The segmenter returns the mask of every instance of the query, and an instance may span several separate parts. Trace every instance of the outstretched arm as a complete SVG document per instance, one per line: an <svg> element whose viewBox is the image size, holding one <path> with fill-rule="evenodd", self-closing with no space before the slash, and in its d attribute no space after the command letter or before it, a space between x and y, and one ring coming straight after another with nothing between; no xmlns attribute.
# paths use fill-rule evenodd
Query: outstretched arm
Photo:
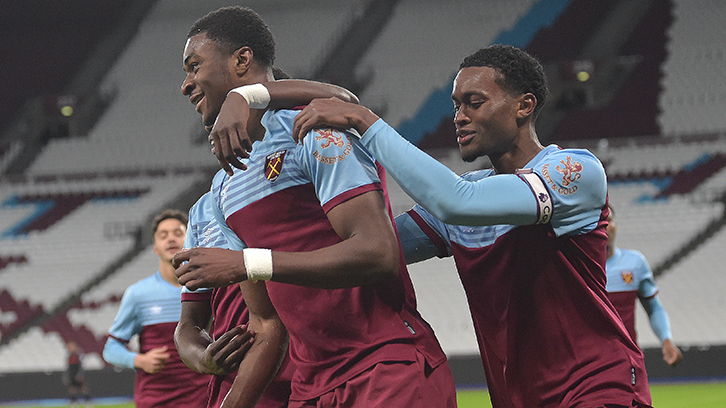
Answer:
<svg viewBox="0 0 726 408"><path fill-rule="evenodd" d="M315 99L295 119L293 133L296 140L300 140L312 129L320 127L331 127L341 129L353 128L362 134L361 142L399 184L406 193L438 219L449 224L468 225L494 225L498 224L529 225L537 222L538 208L531 187L516 175L505 174L474 181L466 180L409 142L367 108L333 99Z"/></svg>
<svg viewBox="0 0 726 408"><path fill-rule="evenodd" d="M270 109L293 108L297 106L304 105L316 98L333 97L347 102L358 103L358 98L347 89L334 85L318 82L295 79L286 79L237 88L229 93L211 130L209 137L213 147L212 151L217 158L221 166L228 174L232 174L232 166L245 170L246 168L237 158L248 158L248 152L252 150L252 144L247 133L246 127L249 116L249 109Z"/></svg>

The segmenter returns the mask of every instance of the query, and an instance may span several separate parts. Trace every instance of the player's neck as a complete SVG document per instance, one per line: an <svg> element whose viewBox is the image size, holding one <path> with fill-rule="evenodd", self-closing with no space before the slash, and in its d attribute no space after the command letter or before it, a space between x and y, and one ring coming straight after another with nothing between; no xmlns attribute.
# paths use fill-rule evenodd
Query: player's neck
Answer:
<svg viewBox="0 0 726 408"><path fill-rule="evenodd" d="M161 275L164 280L168 282L172 285L176 287L181 287L175 274L175 270L170 262L165 262L164 260L160 260L159 266L159 270Z"/></svg>
<svg viewBox="0 0 726 408"><path fill-rule="evenodd" d="M493 166L499 174L512 174L517 170L523 168L544 148L540 143L532 126L527 126L525 131L521 132L514 141L510 150L496 157L489 156Z"/></svg>

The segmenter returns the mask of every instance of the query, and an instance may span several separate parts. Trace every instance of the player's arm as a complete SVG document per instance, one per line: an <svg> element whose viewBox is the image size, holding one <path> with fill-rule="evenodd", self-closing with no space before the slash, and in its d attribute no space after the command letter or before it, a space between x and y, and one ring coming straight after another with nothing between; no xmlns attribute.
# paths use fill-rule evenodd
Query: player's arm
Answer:
<svg viewBox="0 0 726 408"><path fill-rule="evenodd" d="M109 336L105 344L103 352L103 359L108 363L121 368L127 368L132 369L136 368L134 362L137 353L130 351L127 347L125 343L113 337Z"/></svg>
<svg viewBox="0 0 726 408"><path fill-rule="evenodd" d="M640 298L641 303L649 317L650 324L653 331L660 340L662 344L662 349L663 359L670 365L677 365L682 359L682 353L672 340L672 336L670 322L666 311L657 295L647 298Z"/></svg>
<svg viewBox="0 0 726 408"><path fill-rule="evenodd" d="M398 275L399 248L397 239L380 190L372 190L356 196L333 207L327 214L328 220L342 241L328 247L308 252L285 252L254 248L235 251L213 248L195 248L177 253L173 260L179 281L191 289L202 287L219 287L249 279L256 280L261 279L319 288L341 288L362 286L392 278Z"/></svg>
<svg viewBox="0 0 726 408"><path fill-rule="evenodd" d="M352 93L346 89L335 85L312 81L295 79L288 79L241 87L235 89L229 93L211 130L209 139L213 146L213 151L223 169L231 176L232 166L245 170L245 165L240 162L238 158L248 158L248 152L252 150L252 144L247 133L246 127L249 116L249 109L270 109L291 108L309 103L312 99L319 98L334 97L347 102L358 103L358 98Z"/></svg>
<svg viewBox="0 0 726 408"><path fill-rule="evenodd" d="M133 335L138 333L135 300L133 285L125 290L120 303L119 309L110 328L107 340L102 354L105 361L117 367L134 369L137 368L135 361L139 353L133 352L127 348L127 344Z"/></svg>
<svg viewBox="0 0 726 408"><path fill-rule="evenodd" d="M136 353L129 350L126 345L131 337L140 331L135 311L136 309L136 301L133 286L127 289L123 296L119 310L109 331L109 336L105 345L103 353L104 360L113 365L125 368L141 369L150 374L155 374L162 370L165 365L166 361L170 356L166 346L152 349L144 353Z"/></svg>
<svg viewBox="0 0 726 408"><path fill-rule="evenodd" d="M435 257L444 257L449 255L448 249L444 240L412 209L395 217L395 222L404 256L407 264L410 264L422 261Z"/></svg>
<svg viewBox="0 0 726 408"><path fill-rule="evenodd" d="M647 260L643 254L636 251L639 260L634 268L634 273L639 277L638 292L638 298L649 318L650 325L654 333L662 343L662 349L663 359L669 364L674 366L680 362L682 358L682 354L672 340L671 326L668 315L658 295L658 288L654 279L653 273Z"/></svg>
<svg viewBox="0 0 726 408"><path fill-rule="evenodd" d="M181 315L174 334L175 345L180 356L187 366L200 373L218 375L234 372L250 346L253 339L254 333L247 330L247 326L238 326L229 331L216 340L212 339L206 329L211 321L212 311L208 300L193 301L185 299L182 303Z"/></svg>
<svg viewBox="0 0 726 408"><path fill-rule="evenodd" d="M254 407L256 403L268 385L274 378L287 352L288 344L288 337L286 329L280 320L268 296L264 282L257 282L245 281L240 284L241 291L249 310L249 329L255 332L254 343L241 361L238 371L232 386L221 407Z"/></svg>
<svg viewBox="0 0 726 408"><path fill-rule="evenodd" d="M365 107L332 99L315 99L296 117L293 132L296 139L300 140L311 129L326 126L341 129L353 128L362 134L361 142L394 178L405 192L437 218L446 223L461 225L495 225L499 224L530 225L538 221L538 207L531 186L517 175L505 174L473 181L466 180L406 140L377 116Z"/></svg>

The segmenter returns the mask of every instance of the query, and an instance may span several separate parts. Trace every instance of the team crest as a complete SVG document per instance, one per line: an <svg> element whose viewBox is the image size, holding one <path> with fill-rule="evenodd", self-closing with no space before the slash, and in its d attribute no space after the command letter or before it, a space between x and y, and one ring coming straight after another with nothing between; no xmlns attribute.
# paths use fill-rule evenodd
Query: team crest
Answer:
<svg viewBox="0 0 726 408"><path fill-rule="evenodd" d="M621 274L622 279L626 284L630 284L633 283L634 279L634 276L632 271L622 271Z"/></svg>
<svg viewBox="0 0 726 408"><path fill-rule="evenodd" d="M337 132L331 129L315 129L315 140L322 141L321 146L324 150L332 145L336 146L342 149L345 148L345 141L341 135Z"/></svg>
<svg viewBox="0 0 726 408"><path fill-rule="evenodd" d="M346 136L341 133L331 129L314 129L315 137L314 135L315 140L320 142L320 150L316 149L313 153L313 157L320 162L324 164L334 164L343 161L352 151L353 147ZM321 151L333 147L343 150L332 149L325 154ZM331 156L331 151L334 152Z"/></svg>
<svg viewBox="0 0 726 408"><path fill-rule="evenodd" d="M283 164L283 160L287 150L283 150L271 154L266 157L265 171L265 175L266 179L274 183L280 175Z"/></svg>
<svg viewBox="0 0 726 408"><path fill-rule="evenodd" d="M583 168L582 164L576 161L572 161L572 157L567 156L565 160L560 160L560 164L559 164L554 168L563 175L562 187L565 187L581 178L581 172Z"/></svg>

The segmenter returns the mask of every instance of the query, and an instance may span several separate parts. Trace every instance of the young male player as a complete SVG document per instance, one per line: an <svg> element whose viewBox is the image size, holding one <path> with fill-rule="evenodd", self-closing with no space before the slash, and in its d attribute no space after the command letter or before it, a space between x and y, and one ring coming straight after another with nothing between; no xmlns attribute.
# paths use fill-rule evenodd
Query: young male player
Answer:
<svg viewBox="0 0 726 408"><path fill-rule="evenodd" d="M648 315L652 330L661 341L663 360L673 367L682 360L682 354L672 339L669 317L658 296L659 291L654 280L652 270L643 254L635 250L621 249L615 246L617 227L612 206L609 206L607 233L608 237L606 270L607 276L607 284L606 288L610 299L622 319L632 338L637 342L637 335L635 329L635 315L636 299L639 299Z"/></svg>
<svg viewBox="0 0 726 408"><path fill-rule="evenodd" d="M185 286L182 290L182 312L175 334L175 342L180 355L187 365L199 372L214 374L210 380L208 391L208 408L239 406L256 402L255 408L287 408L290 394L290 383L294 366L287 357L287 333L269 300L264 284L247 281L240 284L211 289L206 288L190 291ZM222 233L219 225L214 217L210 193L206 193L190 208L188 225L184 248L211 247L241 250L245 245L235 236L231 236L231 243ZM267 351L267 355L257 356L259 347L278 348ZM281 358L285 358L277 375L272 379Z"/></svg>
<svg viewBox="0 0 726 408"><path fill-rule="evenodd" d="M518 48L494 44L465 58L454 81L452 96L457 139L463 160L470 161L486 154L495 168L459 176L412 145L368 109L332 99L312 101L295 119L295 136L300 139L315 127L355 128L362 136L360 141L419 205L396 220L409 263L435 256L453 256L468 300L494 407L556 407L569 406L648 407L651 403L643 357L609 300L605 288L607 185L604 169L595 156L584 150L562 149L554 145L543 147L537 138L534 123L548 93L544 70L537 60ZM307 136L305 144L314 142Z"/></svg>
<svg viewBox="0 0 726 408"><path fill-rule="evenodd" d="M216 248L195 248L174 257L180 282L193 290L199 287L219 287L246 280L265 281L269 296L290 335L290 356L296 367L292 382L291 407L356 407L389 406L448 407L456 405L453 380L444 355L429 326L416 311L412 285L407 274L376 164L366 152L351 143L347 134L330 131L315 132L317 143L296 146L291 134L295 111L252 111L246 129L254 143L253 154L242 163L248 171L216 175L211 191L221 228L243 240L252 250L232 251ZM197 108L206 126L212 127L229 92L239 86L270 81L275 44L264 22L251 9L230 7L213 12L196 22L190 31L184 53L185 78L181 90Z"/></svg>
<svg viewBox="0 0 726 408"><path fill-rule="evenodd" d="M159 269L156 273L129 286L124 293L119 310L110 329L103 353L104 361L119 367L136 369L134 389L134 401L137 408L156 407L192 407L207 408L206 392L209 376L192 371L181 360L174 345L174 332L181 312L181 286L178 282L171 260L182 247L186 231L187 215L175 210L164 210L154 218L151 228L153 235L153 250L159 258ZM125 346L135 334L139 334L139 353L132 352Z"/></svg>

